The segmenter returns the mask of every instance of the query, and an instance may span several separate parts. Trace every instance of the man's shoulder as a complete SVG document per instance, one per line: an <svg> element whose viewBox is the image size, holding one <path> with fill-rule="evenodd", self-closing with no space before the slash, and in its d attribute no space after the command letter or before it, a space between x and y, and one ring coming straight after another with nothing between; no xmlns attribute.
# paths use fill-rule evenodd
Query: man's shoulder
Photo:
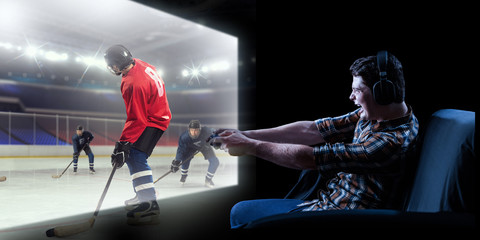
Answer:
<svg viewBox="0 0 480 240"><path fill-rule="evenodd" d="M147 68L150 68L154 70L155 70L155 67L146 62L141 60L137 58L134 58L135 64L135 66L133 67L138 68L136 69L141 71L139 72L145 72L146 67Z"/></svg>
<svg viewBox="0 0 480 240"><path fill-rule="evenodd" d="M190 138L188 132L189 131L185 131L180 135L180 140L183 142L189 141L187 140Z"/></svg>

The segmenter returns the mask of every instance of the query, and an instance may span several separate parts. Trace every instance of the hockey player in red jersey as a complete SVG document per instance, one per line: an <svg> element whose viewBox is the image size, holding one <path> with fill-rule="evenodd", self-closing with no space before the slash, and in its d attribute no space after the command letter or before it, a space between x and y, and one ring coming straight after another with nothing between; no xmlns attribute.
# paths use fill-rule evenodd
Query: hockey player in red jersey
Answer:
<svg viewBox="0 0 480 240"><path fill-rule="evenodd" d="M126 107L127 119L119 140L116 144L112 156L112 167L115 163L118 169L126 163L131 174L135 197L125 202L127 210L127 223L132 225L151 224L158 223L159 207L156 198L151 169L147 161L159 139L168 127L172 116L170 110L163 80L157 73L155 67L132 56L128 49L121 45L114 45L107 50L104 56L108 69L115 75L122 76L121 85L121 91Z"/></svg>

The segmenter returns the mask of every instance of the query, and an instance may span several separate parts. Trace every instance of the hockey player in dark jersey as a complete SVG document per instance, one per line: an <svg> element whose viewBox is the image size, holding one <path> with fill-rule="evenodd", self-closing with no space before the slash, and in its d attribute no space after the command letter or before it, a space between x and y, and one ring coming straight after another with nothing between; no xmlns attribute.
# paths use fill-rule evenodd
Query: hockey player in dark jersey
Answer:
<svg viewBox="0 0 480 240"><path fill-rule="evenodd" d="M74 151L73 155L73 159L74 173L77 173L78 162L78 158L82 150L83 149L88 157L89 159L89 164L90 174L94 174L95 173L94 166L94 155L91 150L89 144L93 139L94 137L92 133L88 131L84 131L83 126L79 125L78 125L76 129L76 133L72 137L72 143Z"/></svg>
<svg viewBox="0 0 480 240"><path fill-rule="evenodd" d="M205 179L205 186L208 187L213 188L214 184L212 179L219 165L219 161L214 152L212 146L206 141L215 130L206 126L201 127L199 120L191 120L188 127L188 130L181 134L179 139L177 151L175 159L172 162L171 169L173 173L181 169L181 175L180 182L184 184L188 175L188 173L190 162L197 153L201 152L205 159L209 161L209 167L208 167Z"/></svg>

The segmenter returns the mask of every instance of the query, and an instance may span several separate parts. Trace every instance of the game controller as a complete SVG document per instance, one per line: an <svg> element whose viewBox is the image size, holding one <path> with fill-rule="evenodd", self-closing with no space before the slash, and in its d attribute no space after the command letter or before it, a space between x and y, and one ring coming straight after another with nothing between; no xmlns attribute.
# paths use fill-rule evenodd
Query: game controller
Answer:
<svg viewBox="0 0 480 240"><path fill-rule="evenodd" d="M210 145L214 147L214 149L220 149L221 145L221 143L219 142L215 142L214 139L220 136L216 133L212 133L212 135L210 135L210 136L207 140L207 141Z"/></svg>

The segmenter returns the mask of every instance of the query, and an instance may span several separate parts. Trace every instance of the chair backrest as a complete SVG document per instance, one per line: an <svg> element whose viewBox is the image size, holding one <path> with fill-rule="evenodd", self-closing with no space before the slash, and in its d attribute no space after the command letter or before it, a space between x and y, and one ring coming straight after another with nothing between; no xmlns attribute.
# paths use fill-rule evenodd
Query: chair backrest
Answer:
<svg viewBox="0 0 480 240"><path fill-rule="evenodd" d="M475 127L475 112L452 109L443 109L434 113L431 117L426 128L421 149L415 176L411 191L408 197L405 210L411 212L437 212L444 211L467 212L474 212L474 184L475 180L474 175L475 154L474 149Z"/></svg>

